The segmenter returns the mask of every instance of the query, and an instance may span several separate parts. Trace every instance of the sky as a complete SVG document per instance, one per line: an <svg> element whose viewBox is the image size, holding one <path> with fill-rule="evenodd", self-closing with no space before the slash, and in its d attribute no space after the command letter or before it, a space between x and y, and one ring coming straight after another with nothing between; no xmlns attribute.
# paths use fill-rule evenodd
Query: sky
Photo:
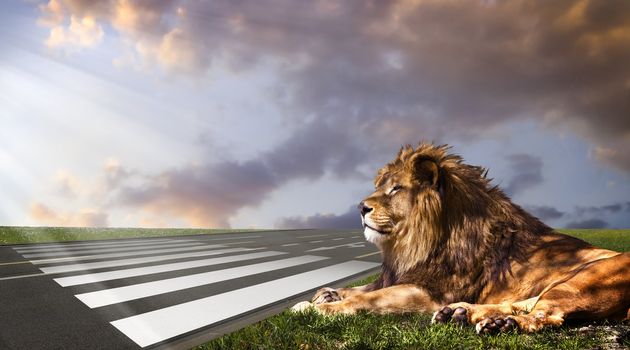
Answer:
<svg viewBox="0 0 630 350"><path fill-rule="evenodd" d="M373 176L404 145L427 141L448 144L469 163L489 168L489 176L516 202L552 226L578 228L630 228L630 2L623 0L593 1L502 1L398 0L394 1L196 0L11 0L0 3L0 188L0 225L134 227L331 228L359 227L358 202L373 190Z"/></svg>

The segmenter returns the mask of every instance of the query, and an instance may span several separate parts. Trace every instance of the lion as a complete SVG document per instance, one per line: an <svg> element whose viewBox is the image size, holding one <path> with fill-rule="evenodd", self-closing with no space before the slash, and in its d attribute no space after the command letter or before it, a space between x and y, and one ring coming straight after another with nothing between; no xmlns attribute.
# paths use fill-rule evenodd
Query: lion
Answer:
<svg viewBox="0 0 630 350"><path fill-rule="evenodd" d="M375 191L359 204L365 238L379 248L383 259L381 273L375 282L360 287L318 290L310 302L299 303L293 307L294 312L310 308L322 314L353 314L362 310L381 314L392 313L423 312L433 313L433 323L453 322L474 325L477 333L503 332L515 329L525 332L536 332L547 326L559 326L569 320L630 320L630 253L621 253L595 247L579 239L558 233L511 201L498 186L492 185L485 168L465 164L460 156L449 153L450 146L421 143L415 149L408 145L401 148L395 160L380 169L374 181Z"/></svg>

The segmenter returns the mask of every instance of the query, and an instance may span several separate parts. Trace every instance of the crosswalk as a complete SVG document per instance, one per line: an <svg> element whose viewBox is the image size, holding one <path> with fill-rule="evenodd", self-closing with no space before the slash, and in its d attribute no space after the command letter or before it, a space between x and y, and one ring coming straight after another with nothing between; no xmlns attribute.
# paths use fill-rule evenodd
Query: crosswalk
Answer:
<svg viewBox="0 0 630 350"><path fill-rule="evenodd" d="M236 238L223 238L199 240L170 238L58 244L45 244L12 248L30 262L62 288L69 289L74 297L139 346L144 347L158 344L208 328L227 320L282 301L312 289L374 269L380 264L358 260L341 260L317 254L317 251L296 253L295 243L281 244L271 247L244 245L245 240L256 236L240 236ZM321 243L323 239L309 243ZM290 251L284 247L294 247Z"/></svg>

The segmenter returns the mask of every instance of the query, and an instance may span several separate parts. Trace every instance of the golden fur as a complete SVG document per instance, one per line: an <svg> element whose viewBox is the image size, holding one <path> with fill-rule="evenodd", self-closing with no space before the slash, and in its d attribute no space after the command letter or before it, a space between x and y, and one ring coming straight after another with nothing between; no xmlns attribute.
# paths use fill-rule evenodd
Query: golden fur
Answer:
<svg viewBox="0 0 630 350"><path fill-rule="evenodd" d="M557 233L515 204L497 187L491 185L484 168L464 164L460 156L448 153L449 147L422 143L417 148L403 147L396 158L379 171L374 182L376 190L360 204L366 239L378 245L383 257L382 272L374 283L355 288L319 289L311 303L299 303L294 310L313 307L319 312L352 314L360 310L382 313L420 312L435 312L435 322L453 321L474 324L479 333L502 331L517 328L530 333L548 325L559 325L568 319L627 319L630 314L630 254L596 248L578 239Z"/></svg>

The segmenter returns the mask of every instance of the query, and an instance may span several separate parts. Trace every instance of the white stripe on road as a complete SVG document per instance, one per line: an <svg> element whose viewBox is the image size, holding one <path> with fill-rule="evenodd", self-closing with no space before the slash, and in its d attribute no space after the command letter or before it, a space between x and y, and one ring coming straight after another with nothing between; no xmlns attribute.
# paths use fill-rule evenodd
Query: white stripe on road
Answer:
<svg viewBox="0 0 630 350"><path fill-rule="evenodd" d="M320 243L325 241L322 240L317 240L313 241L309 241L308 243Z"/></svg>
<svg viewBox="0 0 630 350"><path fill-rule="evenodd" d="M228 249L212 250L208 251L192 252L155 256L136 258L114 260L66 265L62 265L46 267L40 267L41 271L48 274L59 273L106 268L123 266L147 263L170 260L197 257L217 255L227 253L241 252L254 250L258 249L242 248L230 248Z"/></svg>
<svg viewBox="0 0 630 350"><path fill-rule="evenodd" d="M226 247L222 245L204 245L198 246L178 248L160 249L147 251L137 252L112 253L108 254L92 255L69 257L63 258L47 259L31 260L30 262L34 264L44 264L53 262L68 261L77 261L86 260L103 259L125 257L133 256L150 255L162 254L166 253L209 249L222 248Z"/></svg>
<svg viewBox="0 0 630 350"><path fill-rule="evenodd" d="M251 241L236 242L232 242L226 243L224 242L220 244L225 245L227 245L225 246L232 245L239 245L244 244L257 242L258 241L253 241L253 240Z"/></svg>
<svg viewBox="0 0 630 350"><path fill-rule="evenodd" d="M83 255L95 255L103 253L121 252L130 251L139 251L139 253L143 253L140 251L156 248L164 248L163 245L152 244L154 245L149 245L129 247L124 247L106 248L102 249L96 248L74 251L68 251L48 253L22 254L23 257L28 259L37 258L60 257L66 256ZM182 243L173 243L168 247L183 247L198 246L203 245L203 243L193 242L186 242Z"/></svg>
<svg viewBox="0 0 630 350"><path fill-rule="evenodd" d="M289 243L291 244L286 244L282 245L282 247L286 247L291 246L299 245L299 243Z"/></svg>
<svg viewBox="0 0 630 350"><path fill-rule="evenodd" d="M346 238L334 238L336 239L331 239L334 241L342 240Z"/></svg>
<svg viewBox="0 0 630 350"><path fill-rule="evenodd" d="M333 246L324 247L320 247L308 250L305 251L307 252L312 252L328 250L336 249L342 247L354 248L358 248L365 247L365 241L360 241L358 242L350 243Z"/></svg>
<svg viewBox="0 0 630 350"><path fill-rule="evenodd" d="M163 341L176 336L217 322L298 294L367 270L375 267L380 264L358 261L350 261L303 273L208 297L114 321L110 323L140 346L143 347Z"/></svg>
<svg viewBox="0 0 630 350"><path fill-rule="evenodd" d="M240 255L189 261L135 268L111 271L58 278L54 279L57 283L64 287L97 282L140 276L200 267L210 266L219 264L260 258L286 254L288 254L283 252L268 251L264 252L260 252Z"/></svg>
<svg viewBox="0 0 630 350"><path fill-rule="evenodd" d="M250 265L184 276L138 284L92 292L74 295L80 300L91 308L99 307L156 295L199 286L255 274L323 260L329 258L323 257L306 255L302 256Z"/></svg>
<svg viewBox="0 0 630 350"><path fill-rule="evenodd" d="M139 246L148 245L171 244L185 242L198 242L194 240L163 240L159 241L151 240L146 240L142 242L133 242L129 243L125 242L117 243L103 244L103 245L84 247L86 246L70 247L64 247L44 248L40 247L36 248L24 248L26 249L15 248L16 251L21 254L27 253L46 252L71 251L75 251L83 249L98 249L105 248L122 247Z"/></svg>
<svg viewBox="0 0 630 350"><path fill-rule="evenodd" d="M112 244L117 243L126 243L145 242L149 241L151 242L168 241L172 241L169 239L141 239L137 240L113 240L93 242L88 241L84 241L77 243L63 243L41 244L31 244L13 248L17 250L41 248L41 249L56 248L66 247L97 246Z"/></svg>
<svg viewBox="0 0 630 350"><path fill-rule="evenodd" d="M294 236L297 238L306 238L321 237L331 235L329 234L320 234L316 235L302 236Z"/></svg>
<svg viewBox="0 0 630 350"><path fill-rule="evenodd" d="M258 235L256 236L250 236L234 237L216 238L209 238L202 240L205 241L209 241L226 240L245 239L252 238L259 238L263 236Z"/></svg>

